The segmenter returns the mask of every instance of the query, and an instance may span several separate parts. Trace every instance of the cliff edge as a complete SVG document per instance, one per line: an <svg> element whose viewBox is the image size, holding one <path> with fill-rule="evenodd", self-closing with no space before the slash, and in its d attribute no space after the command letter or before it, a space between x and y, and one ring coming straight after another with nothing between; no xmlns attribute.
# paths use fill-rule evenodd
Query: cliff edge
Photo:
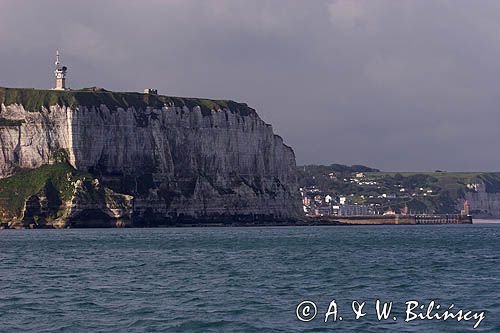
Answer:
<svg viewBox="0 0 500 333"><path fill-rule="evenodd" d="M237 221L244 222L287 220L297 218L300 213L300 200L297 188L294 153L253 110L245 104L231 101L173 97L150 94L114 92L92 89L64 91L0 88L0 222L9 226L56 227L74 226L155 225L187 223Z"/></svg>

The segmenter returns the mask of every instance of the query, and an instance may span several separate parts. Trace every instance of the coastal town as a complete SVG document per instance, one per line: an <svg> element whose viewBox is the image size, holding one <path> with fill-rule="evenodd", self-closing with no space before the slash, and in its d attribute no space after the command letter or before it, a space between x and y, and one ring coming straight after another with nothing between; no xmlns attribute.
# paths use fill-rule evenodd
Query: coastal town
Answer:
<svg viewBox="0 0 500 333"><path fill-rule="evenodd" d="M400 201L410 200L414 197L423 196L423 197L432 195L433 191L431 188L421 188L410 194L405 188L398 184L395 187L393 192L366 196L362 194L348 193L337 193L329 191L324 191L317 186L306 187L300 188L302 199L304 213L308 216L347 215L393 215L397 213L408 214L409 210L408 205L398 210L391 206L391 202L394 202L396 206L401 206ZM361 172L356 172L351 177L341 179L344 183L355 184L361 186L375 186L380 187L375 179L367 177L365 173ZM331 179L337 179L337 175L333 172L328 175Z"/></svg>
<svg viewBox="0 0 500 333"><path fill-rule="evenodd" d="M470 206L466 199L461 201L458 196L452 197L447 189L443 188L439 181L430 176L419 174L404 177L400 174L391 175L382 173L378 170L360 166L350 167L346 166L332 165L329 169L324 166L305 166L299 168L299 178L303 212L306 216L313 217L394 216L441 214L453 214L470 215ZM473 191L476 184L466 184L468 191Z"/></svg>

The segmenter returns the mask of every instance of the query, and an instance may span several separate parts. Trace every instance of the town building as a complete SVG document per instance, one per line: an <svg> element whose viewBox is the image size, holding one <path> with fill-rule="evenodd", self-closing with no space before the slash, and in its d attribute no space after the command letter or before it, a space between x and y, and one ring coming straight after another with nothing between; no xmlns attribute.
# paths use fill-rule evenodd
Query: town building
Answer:
<svg viewBox="0 0 500 333"><path fill-rule="evenodd" d="M340 206L338 211L338 215L366 215L370 214L369 207L366 205L353 205L345 204Z"/></svg>
<svg viewBox="0 0 500 333"><path fill-rule="evenodd" d="M323 216L327 216L332 215L332 208L329 204L328 206L321 206L318 208L319 214L319 215Z"/></svg>
<svg viewBox="0 0 500 333"><path fill-rule="evenodd" d="M391 208L388 209L388 210L383 213L383 215L396 215L396 212Z"/></svg>

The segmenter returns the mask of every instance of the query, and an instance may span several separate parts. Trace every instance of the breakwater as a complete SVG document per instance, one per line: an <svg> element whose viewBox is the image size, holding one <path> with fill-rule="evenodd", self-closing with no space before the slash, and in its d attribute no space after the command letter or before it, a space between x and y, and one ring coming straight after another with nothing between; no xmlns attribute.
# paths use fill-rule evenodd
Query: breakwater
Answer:
<svg viewBox="0 0 500 333"><path fill-rule="evenodd" d="M472 224L472 216L468 215L454 214L431 214L409 215L401 215L397 214L395 215L368 215L346 216L337 216L321 217L320 221L327 221L338 224L357 225L392 225L401 224L405 225L434 224Z"/></svg>

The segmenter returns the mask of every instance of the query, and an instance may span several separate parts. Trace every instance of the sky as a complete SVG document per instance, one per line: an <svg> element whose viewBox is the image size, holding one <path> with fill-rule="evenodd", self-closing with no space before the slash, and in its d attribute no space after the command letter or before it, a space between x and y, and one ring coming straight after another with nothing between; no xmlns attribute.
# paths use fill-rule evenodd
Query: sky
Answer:
<svg viewBox="0 0 500 333"><path fill-rule="evenodd" d="M143 0L139 1L95 0L78 1L0 0L0 86L50 88L53 84L54 55L57 48L62 52L62 62L69 67L68 82L71 88L97 86L116 91L140 91L151 86L166 95L230 99L247 103L295 150L297 164L362 164L388 171L500 171L500 28L500 0L299 0Z"/></svg>

